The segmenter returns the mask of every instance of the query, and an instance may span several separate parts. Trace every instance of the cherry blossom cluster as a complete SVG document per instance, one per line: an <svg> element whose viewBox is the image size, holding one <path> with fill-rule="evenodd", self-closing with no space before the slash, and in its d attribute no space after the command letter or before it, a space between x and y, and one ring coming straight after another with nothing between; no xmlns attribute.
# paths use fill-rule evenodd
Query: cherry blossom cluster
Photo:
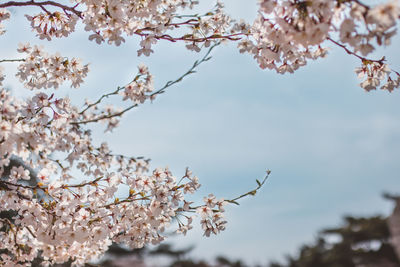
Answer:
<svg viewBox="0 0 400 267"><path fill-rule="evenodd" d="M218 2L213 9L202 15L196 14L192 15L185 13L199 3L194 0L143 0L139 1L121 0L72 0L73 7L52 1L40 2L33 1L23 4L40 7L44 12L34 16L26 15L33 29L42 38L50 39L54 37L66 36L73 30L78 19L85 25L85 30L92 33L88 38L100 44L105 42L118 45L125 41L125 37L135 35L141 38L138 54L149 56L153 51L153 47L160 39L174 42L181 41L186 43L186 48L197 52L215 42L223 40L239 41L239 51L252 54L262 69L272 69L280 73L292 73L312 60L323 57L327 54L326 42L329 42L344 49L348 53L359 58L362 62L372 59L366 58L377 46L388 45L396 32L400 11L398 1L390 1L371 7L357 0L260 0L259 16L251 26L244 22L236 22L224 12L222 3ZM0 8L18 6L16 2L12 1L0 4ZM0 21L9 17L9 11L1 8Z"/></svg>
<svg viewBox="0 0 400 267"><path fill-rule="evenodd" d="M396 1L384 3L371 8L357 1L336 1L326 0L306 1L284 0L262 0L260 3L259 16L251 27L243 23L236 25L236 29L241 29L243 33L249 32L244 40L240 41L238 46L241 53L247 52L254 55L261 68L273 69L282 74L287 72L291 73L300 67L306 65L307 60L326 56L327 49L322 47L324 42L329 41L342 48L348 53L357 57L363 62L376 62L370 67L363 67L376 70L379 64L379 67L386 66L384 70L389 70L383 60L370 60L364 57L370 54L374 49L373 40L378 45L389 45L391 37L396 33L397 21L400 15L400 9ZM371 77L377 72L369 71L367 80L360 84L364 89L369 90L378 85L377 81L382 79L382 74L378 77ZM394 89L396 83L389 78L388 86L382 86L383 89ZM340 42L334 40L338 35Z"/></svg>
<svg viewBox="0 0 400 267"><path fill-rule="evenodd" d="M79 88L90 69L77 58L70 59L57 54L47 54L41 47L24 44L19 45L18 52L25 56L21 59L1 59L0 63L19 62L17 76L26 88L36 91L32 97L16 99L6 89L0 89L0 190L0 212L11 212L11 218L0 218L0 266L28 266L39 254L46 265L71 261L77 266L101 256L112 242L138 248L148 244L157 244L166 238L165 230L173 223L177 232L185 234L192 228L193 211L199 215L205 237L225 230L224 206L246 196L255 194L269 175L261 182L257 180L258 188L231 200L217 199L212 193L204 198L204 204L197 206L187 198L200 187L198 179L188 169L179 180L166 168L151 169L147 158L114 154L106 143L96 144L92 138L89 123L105 122L107 132L117 127L123 114L146 101L152 101L169 87L195 71L199 64L208 60L211 49L222 40L238 41L239 52L251 54L263 69L268 68L282 74L291 73L313 60L327 55L327 43L333 44L361 61L361 67L356 69L361 87L368 91L379 88L390 91L400 87L400 74L389 67L385 58L377 59L366 58L379 46L389 45L396 32L400 11L398 1L382 3L372 7L355 0L259 0L259 16L252 25L242 21L236 21L224 13L223 4L219 2L205 14L189 14L199 1L193 0L85 0L57 1L9 1L0 3L0 36L5 32L2 22L10 18L9 8L25 6L40 8L42 13L26 16L39 38L49 40L70 36L79 20L90 33L89 41L119 45L129 36L140 37L138 55L150 56L157 41L183 42L187 49L198 52L204 47L210 47L203 59L196 61L190 69L178 79L168 82L159 90L154 90L153 77L145 65L139 65L137 73L129 83L101 96L95 101L87 101L83 108L73 105L68 97L60 97L50 90L59 88L65 81L71 81L71 87ZM111 96L119 96L130 106L121 108L103 104L103 100ZM14 158L25 163L21 166L9 167ZM37 177L37 184L27 183L31 176ZM0 68L0 87L5 78Z"/></svg>
<svg viewBox="0 0 400 267"><path fill-rule="evenodd" d="M123 113L143 103L147 100L154 100L157 95L161 93L161 90L154 92L153 77L145 65L142 64L138 66L138 73L132 81L123 87L118 87L115 91L101 96L97 101L93 102L86 100L85 107L79 114L81 115L81 121L76 122L76 124L85 124L99 121L107 123L107 127L105 131L111 131L119 125L120 119ZM106 105L103 107L99 106L103 99L115 95L122 95L122 101L130 100L131 105L126 108L119 108L112 105Z"/></svg>
<svg viewBox="0 0 400 267"><path fill-rule="evenodd" d="M239 43L240 52L247 52L253 54L261 68L273 69L282 74L288 72L292 73L300 67L306 65L307 60L326 56L327 49L320 47L329 35L332 18L334 16L336 9L335 1L326 1L322 0L314 1L294 1L286 0L282 1L268 0L260 1L260 14L252 26L248 37Z"/></svg>
<svg viewBox="0 0 400 267"><path fill-rule="evenodd" d="M25 15L29 22L30 20L32 30L36 32L38 37L41 39L46 39L50 41L53 37L59 38L62 37L67 37L71 33L75 31L75 26L78 20L78 16L74 14L67 14L56 11L52 13L51 12L41 13L37 15L33 16Z"/></svg>
<svg viewBox="0 0 400 267"><path fill-rule="evenodd" d="M89 102L87 99L85 104L88 108L81 112L81 117L80 115L81 120L77 121L76 124L80 124L80 123L84 124L92 122L99 122L107 124L105 132L111 132L115 128L119 126L120 118L124 111L122 108L111 105L106 105L102 107L96 104Z"/></svg>
<svg viewBox="0 0 400 267"><path fill-rule="evenodd" d="M5 20L9 19L10 17L10 12L7 10L3 8L0 8L0 35L4 34L5 32L4 25L1 23Z"/></svg>
<svg viewBox="0 0 400 267"><path fill-rule="evenodd" d="M147 68L141 65L136 76L132 82L110 94L102 96L97 102L90 104L82 111L71 105L69 98L61 98L41 92L26 100L13 98L5 89L0 91L0 152L2 156L0 160L0 177L13 157L20 158L26 165L12 168L5 180L0 180L0 211L12 211L16 214L10 219L0 219L0 251L7 251L0 254L0 264L6 266L29 266L31 261L40 255L46 265L65 262L71 260L77 267L101 256L112 242L128 245L133 248L141 247L148 243L156 244L164 240L164 231L174 220L178 223L177 232L185 234L192 226L193 216L189 216L190 212L197 211L201 217L205 236L216 234L225 229L226 222L223 217L225 201L221 199L217 201L211 193L205 200L205 205L192 207L193 202L185 200L185 195L194 193L200 186L197 178L188 169L182 178L177 180L167 168L158 168L149 173L149 160L139 157L129 157L113 154L106 143L94 146L90 132L79 125L86 119L88 111L96 108L103 98L109 95L124 95L134 89L128 86L149 87L152 83L152 77ZM20 45L19 52L40 54L37 47L32 48L28 45ZM25 183L31 176L30 170L35 170L38 183L32 186ZM124 186L126 192L125 197L115 196ZM159 90L145 97L151 99L163 90ZM135 98L128 97L135 103L141 103ZM112 121L113 117L101 119ZM207 55L200 62L207 61ZM165 88L175 82L168 82ZM145 92L149 93L153 90L148 88ZM200 63L196 62L191 70Z"/></svg>
<svg viewBox="0 0 400 267"><path fill-rule="evenodd" d="M191 16L188 20L176 14L199 3L193 0L178 0L160 1L146 0L140 1L118 0L104 0L100 1L88 0L82 0L77 2L84 4L87 9L82 11L83 22L85 25L85 30L93 32L89 37L90 40L94 40L99 44L105 41L119 45L126 40L123 36L137 35L143 37L140 43L141 49L138 50L138 55L149 55L153 52L152 47L158 40L163 39L171 41L181 40L189 43L186 48L193 50L200 51L199 43L205 43L207 47L212 39L222 37L230 26L230 18L222 12L222 4L218 3L214 10L202 16L197 15ZM179 36L171 36L169 32L174 32L175 29L181 28L185 25L189 31Z"/></svg>
<svg viewBox="0 0 400 267"><path fill-rule="evenodd" d="M140 48L137 55L149 55L153 52L152 47L160 39L171 41L183 41L187 43L187 48L192 50L199 51L202 42L207 48L213 40L224 39L235 40L236 34L228 34L232 22L231 18L224 13L222 3L217 3L214 9L202 15L194 15L182 16L178 14L199 4L197 0L170 0L166 1L156 0L143 0L139 1L121 0L71 0L76 5L70 6L51 1L41 2L31 2L23 4L39 7L44 11L33 16L25 15L31 24L32 30L36 32L39 38L50 40L54 37L65 37L74 31L77 21L81 20L85 26L85 30L91 32L88 40L93 40L100 44L105 42L112 44L119 45L125 41L126 36L136 35L141 37ZM0 5L2 7L18 6L18 3L11 1ZM179 35L174 35L178 28Z"/></svg>
<svg viewBox="0 0 400 267"><path fill-rule="evenodd" d="M85 30L93 32L89 39L94 40L99 44L105 41L118 45L125 41L121 34L131 35L146 29L155 34L164 32L168 26L165 26L171 18L178 8L194 4L190 0L174 1L174 5L169 1L141 1L113 0L107 1L83 0L78 2L83 3L86 7L82 15L84 17L83 22L86 25ZM151 36L147 39L151 40ZM146 49L150 49L148 46Z"/></svg>
<svg viewBox="0 0 400 267"><path fill-rule="evenodd" d="M349 6L350 10L346 15L342 14L343 19L339 29L341 43L342 42L349 45L353 48L355 52L360 52L364 57L375 50L374 42L375 40L376 45L389 45L391 39L394 35L396 31L397 21L400 15L400 8L397 1L383 3L372 8L355 1Z"/></svg>
<svg viewBox="0 0 400 267"><path fill-rule="evenodd" d="M124 244L134 248L139 248L149 243L156 244L165 239L165 230L174 220L178 221L178 232L184 233L191 228L192 218L188 212L197 210L201 217L206 236L224 230L226 222L222 218L224 199L216 200L213 195L208 195L203 206L191 207L192 202L185 200L185 195L194 193L200 186L197 178L188 169L180 180L176 179L167 168L158 168L149 173L148 168L148 160L112 154L106 142L97 147L93 143L89 132L70 122L82 119L76 108L71 106L68 99L58 99L41 92L26 101L17 101L5 90L0 90L0 151L2 155L0 162L0 173L9 164L12 157L19 157L25 161L27 166L13 167L7 180L0 180L0 211L15 211L15 215L10 219L1 219L0 243L0 251L4 249L9 252L0 254L0 262L2 266L29 266L30 262L40 254L47 264L61 263L71 260L78 266L101 256L112 242ZM29 169L37 170L38 183L32 187L23 182L29 178ZM125 197L118 198L115 194L125 186ZM75 177L78 170L83 178Z"/></svg>
<svg viewBox="0 0 400 267"><path fill-rule="evenodd" d="M211 234L217 234L221 231L225 230L225 226L227 222L224 220L223 213L225 211L224 206L226 203L223 199L217 200L213 194L209 194L208 197L204 197L205 205L197 208L197 212L201 215L202 221L201 219L201 224L204 231L204 235L208 237Z"/></svg>
<svg viewBox="0 0 400 267"><path fill-rule="evenodd" d="M379 86L381 90L386 90L392 92L395 88L399 88L400 84L400 74L395 71L396 78L392 79L390 76L391 72L392 72L388 65L380 62L371 62L365 61L362 67L356 69L355 71L358 75L358 78L363 79L363 82L359 85L367 91L376 90ZM381 85L383 80L385 83Z"/></svg>
<svg viewBox="0 0 400 267"><path fill-rule="evenodd" d="M69 59L63 57L59 54L50 55L43 51L43 48L35 45L32 48L28 42L27 44L19 44L18 52L27 55L23 63L19 65L17 74L16 75L24 85L27 88L31 90L45 88L43 89L53 88L57 89L65 80L69 80L71 82L71 86L75 88L79 87L85 77L86 77L89 70L88 65L83 65L80 60L75 58Z"/></svg>
<svg viewBox="0 0 400 267"><path fill-rule="evenodd" d="M235 36L241 35L241 33L235 31L232 27L234 20L223 11L224 5L218 1L214 9L203 16L197 16L195 20L191 24L191 32L185 36L192 39L184 38L184 40L189 43L186 46L187 49L192 50L198 52L201 50L200 44L204 42L204 47L210 46L213 41L220 39L224 40L227 39L232 40L236 40Z"/></svg>
<svg viewBox="0 0 400 267"><path fill-rule="evenodd" d="M137 76L136 76L134 80L124 87L124 90L119 93L123 96L123 100L129 99L135 103L142 103L151 96L148 95L154 90L153 77L150 73L148 69L145 65L138 66L139 72Z"/></svg>

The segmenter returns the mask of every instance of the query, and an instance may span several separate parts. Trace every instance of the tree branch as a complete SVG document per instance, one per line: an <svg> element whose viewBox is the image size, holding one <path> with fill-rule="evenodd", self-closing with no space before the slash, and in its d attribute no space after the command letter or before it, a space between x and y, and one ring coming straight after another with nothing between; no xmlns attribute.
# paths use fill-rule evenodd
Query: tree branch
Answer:
<svg viewBox="0 0 400 267"><path fill-rule="evenodd" d="M1 4L0 3L0 8L10 7L15 6L37 6L43 9L46 5L57 7L63 9L64 11L67 10L74 13L75 14L79 17L81 17L82 12L79 11L75 9L76 7L77 6L72 7L61 4L57 2L52 1L36 2L33 0L29 0L31 1L21 2L11 1Z"/></svg>
<svg viewBox="0 0 400 267"><path fill-rule="evenodd" d="M235 198L229 200L225 200L226 202L231 203L238 205L240 204L236 201L238 200L245 197L250 195L254 196L257 192L264 184L268 178L271 172L270 170L267 170L267 174L266 175L262 181L261 183L257 178L256 181L258 186L254 189Z"/></svg>
<svg viewBox="0 0 400 267"><path fill-rule="evenodd" d="M0 60L0 63L7 62L23 62L26 60L24 59L2 59L4 60Z"/></svg>
<svg viewBox="0 0 400 267"><path fill-rule="evenodd" d="M345 52L358 58L363 62L374 62L382 64L386 60L383 58L379 60L375 60L366 58L361 56L347 48L346 46L334 40L329 37L326 39L338 46L345 50Z"/></svg>
<svg viewBox="0 0 400 267"><path fill-rule="evenodd" d="M156 95L164 93L167 88L177 83L182 81L185 77L196 72L195 69L204 62L205 62L211 59L210 52L221 43L216 43L210 47L206 54L200 60L196 60L188 71L175 80L169 81L161 88L148 96L148 98L152 100ZM101 120L108 119L121 116L128 111L138 106L137 103L130 106L119 112L112 114L108 115L104 115L97 118L81 121L75 122L71 122L71 124L75 125L92 123L93 122L97 122ZM117 93L125 87L118 87L118 89L112 93L106 94L101 97L94 103L90 105L86 108L79 114L81 114L89 108L100 103L102 99L109 96Z"/></svg>
<svg viewBox="0 0 400 267"><path fill-rule="evenodd" d="M118 87L116 91L106 94L102 95L98 100L91 104L90 104L84 109L80 112L78 113L82 115L83 113L92 107L93 107L100 103L104 98L114 95L118 94L119 91L125 88L123 87Z"/></svg>

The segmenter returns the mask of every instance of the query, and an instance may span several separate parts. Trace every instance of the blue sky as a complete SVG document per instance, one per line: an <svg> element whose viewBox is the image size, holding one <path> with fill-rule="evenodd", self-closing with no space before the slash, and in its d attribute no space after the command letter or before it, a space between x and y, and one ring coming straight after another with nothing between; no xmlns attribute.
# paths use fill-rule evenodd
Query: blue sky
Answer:
<svg viewBox="0 0 400 267"><path fill-rule="evenodd" d="M383 191L400 192L399 174L400 140L399 107L400 95L398 91L391 93L378 91L367 93L362 90L353 71L359 62L342 51L332 47L327 58L313 62L292 75L283 75L261 70L250 56L239 54L234 43L215 48L212 60L199 67L198 72L158 97L154 103L145 105L129 113L122 119L121 126L111 134L96 130L93 135L97 141L107 140L115 152L152 158L152 166L169 166L177 176L182 175L186 167L190 167L203 184L198 199L210 192L230 199L256 186L255 178L261 179L267 169L273 170L270 179L257 196L242 200L240 207L230 206L227 213L228 227L220 236L203 238L199 226L186 236L172 239L177 248L195 244L194 256L210 258L221 254L255 263L264 263L273 259L281 259L285 253L294 253L303 242L311 242L320 228L339 225L344 214L364 215L389 214L393 205L380 197ZM58 91L58 95L68 94L77 103L82 103L83 96L92 99L130 81L139 63L146 63L154 75L157 88L186 71L205 51L199 54L185 50L183 45L161 42L154 47L155 53L149 58L137 58L138 39L133 38L120 47L100 46L87 40L88 34L80 31L68 38L49 43L35 39L22 15L16 14L17 19L7 25L9 32L1 37L2 47L0 54L2 58L10 58L16 55L16 45L21 41L43 44L51 52L61 51L65 56L76 56L91 64L91 72L80 90L64 88ZM256 5L234 1L227 7L235 16L250 18L255 15ZM395 48L399 47L400 39L396 38L391 46L378 52L377 57L385 54L395 69L400 70L400 57ZM8 83L16 95L27 94L12 81Z"/></svg>

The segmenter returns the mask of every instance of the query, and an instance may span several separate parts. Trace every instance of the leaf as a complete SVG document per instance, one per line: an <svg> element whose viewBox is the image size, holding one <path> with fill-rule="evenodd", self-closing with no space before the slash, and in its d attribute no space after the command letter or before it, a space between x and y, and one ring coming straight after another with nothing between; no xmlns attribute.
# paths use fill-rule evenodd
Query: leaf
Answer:
<svg viewBox="0 0 400 267"><path fill-rule="evenodd" d="M237 201L233 200L229 200L226 202L232 203L238 205L240 205Z"/></svg>
<svg viewBox="0 0 400 267"><path fill-rule="evenodd" d="M260 185L261 187L261 183L257 178L256 181L259 187Z"/></svg>

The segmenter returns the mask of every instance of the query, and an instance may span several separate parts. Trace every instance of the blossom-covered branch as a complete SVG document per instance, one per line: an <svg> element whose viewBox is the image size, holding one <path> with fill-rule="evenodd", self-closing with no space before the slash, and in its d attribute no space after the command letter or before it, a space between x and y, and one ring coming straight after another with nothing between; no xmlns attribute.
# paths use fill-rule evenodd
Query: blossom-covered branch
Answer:
<svg viewBox="0 0 400 267"><path fill-rule="evenodd" d="M144 75L149 75L146 67L144 66L139 67L139 74L135 77L133 81L126 86L122 87L119 87L113 92L102 95L99 99L94 102L87 105L79 114L83 115L86 111L92 108L97 106L102 100L111 96L120 94L124 95L124 100L129 98L136 103L120 111L99 116L91 115L91 117L94 116L94 118L76 122L70 122L75 125L92 123L97 122L103 120L108 120L113 118L122 116L123 114L139 105L139 103L143 103L147 100L153 101L157 95L164 93L166 89L177 83L181 82L187 76L196 72L196 68L200 66L203 63L211 59L210 54L215 47L219 45L219 42L209 47L207 53L200 59L195 61L188 71L187 71L175 80L169 81L161 88L153 92L149 91L150 93L146 95L144 88L148 88L148 86L138 84L139 78ZM116 121L112 123L115 125Z"/></svg>
<svg viewBox="0 0 400 267"><path fill-rule="evenodd" d="M357 0L260 0L257 19L253 22L238 21L228 16L221 1L200 16L196 10L197 0L132 1L128 0L73 0L69 1L3 1L0 5L0 36L6 32L5 22L12 18L11 8L37 7L38 13L25 15L32 29L40 39L50 40L68 37L75 31L77 23L82 23L85 31L89 32L89 40L102 44L121 45L128 37L139 37L137 55L150 56L156 43L162 40L185 43L185 48L197 52L208 49L204 56L193 64L184 74L155 91L153 76L146 66L140 65L137 74L130 83L100 96L78 108L67 96L59 97L55 90L69 83L69 87L80 88L89 72L89 65L75 57L67 57L58 53L48 53L40 46L23 43L16 48L23 58L0 60L0 63L17 63L16 76L24 87L32 92L25 97L16 97L8 90L0 88L0 211L11 212L12 217L0 219L0 266L28 266L39 254L47 265L72 261L77 267L101 256L112 242L136 248L161 242L166 238L165 229L174 225L176 231L184 234L191 229L194 212L200 216L205 236L216 234L225 229L227 223L223 216L225 205L255 194L265 183L270 173L261 181L257 180L257 188L232 199L217 199L212 193L203 199L203 204L194 204L188 197L201 187L198 179L188 168L179 180L167 168L150 168L149 159L114 153L106 142L98 144L92 139L91 123L106 122L108 131L117 127L123 114L145 102L154 99L168 88L194 73L201 64L209 60L212 49L222 41L237 43L239 52L250 54L263 69L271 69L281 74L292 73L312 60L327 56L328 44L333 44L361 61L361 66L355 70L361 81L360 86L368 91L379 88L390 91L400 87L400 73L389 68L385 57L370 60L369 55L379 47L389 45L397 31L400 9L398 2L385 2L371 7ZM105 99L117 95L132 103L123 109L112 106L100 107ZM29 183L33 170L37 181L34 185ZM11 163L16 158L25 164L15 166ZM6 77L0 68L0 86Z"/></svg>

